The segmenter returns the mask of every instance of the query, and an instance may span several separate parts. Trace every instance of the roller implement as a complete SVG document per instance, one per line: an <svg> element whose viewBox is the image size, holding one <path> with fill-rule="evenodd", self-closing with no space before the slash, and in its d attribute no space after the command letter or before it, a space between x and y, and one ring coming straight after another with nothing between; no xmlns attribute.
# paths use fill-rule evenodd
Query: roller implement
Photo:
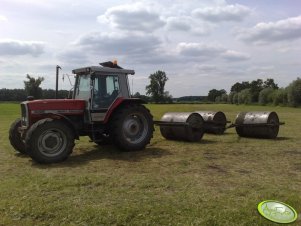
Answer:
<svg viewBox="0 0 301 226"><path fill-rule="evenodd" d="M153 117L148 109L142 104L146 102L136 98L131 98L128 85L128 74L134 75L134 70L124 69L115 62L103 62L98 66L91 66L76 69L72 71L76 78L72 99L59 99L29 100L21 103L21 118L14 121L11 125L9 132L9 140L14 149L20 153L27 154L35 161L39 163L56 163L66 160L73 150L75 139L79 140L80 136L88 136L90 141L100 145L113 144L123 151L130 151L143 150L152 138L155 124L160 126L160 132L165 139L195 142L200 141L205 133L223 134L226 129L235 127L238 135L244 137L276 138L281 124L276 112L242 112L238 114L234 124L227 126L229 122L223 112L202 111L190 112L169 112L164 114L160 121L153 121Z"/></svg>
<svg viewBox="0 0 301 226"><path fill-rule="evenodd" d="M160 121L155 121L155 124L159 125L162 136L167 139L173 140L198 141L202 138L204 133L223 134L228 129L235 128L237 134L241 137L249 137L258 138L275 139L278 134L280 125L284 125L284 122L280 122L276 112L240 112L237 116L235 122L227 126L227 123L230 123L223 112L203 111L197 111L195 112L169 112L163 115Z"/></svg>
<svg viewBox="0 0 301 226"><path fill-rule="evenodd" d="M205 133L219 134L223 134L225 132L227 123L231 122L229 121L227 121L227 119L224 113L220 111L216 112L210 111L197 111L196 113L200 114L203 117L204 121L204 129Z"/></svg>
<svg viewBox="0 0 301 226"><path fill-rule="evenodd" d="M172 140L181 140L193 142L199 141L203 137L204 131L204 121L201 115L197 113L183 112L171 112L164 114L160 121L154 122L159 125L161 134L164 138Z"/></svg>
<svg viewBox="0 0 301 226"><path fill-rule="evenodd" d="M279 126L284 124L284 122L279 122L279 118L276 112L240 112L237 116L234 124L230 125L230 127L228 128L235 127L237 134L242 137L246 137L263 138L273 139L277 137L279 130Z"/></svg>

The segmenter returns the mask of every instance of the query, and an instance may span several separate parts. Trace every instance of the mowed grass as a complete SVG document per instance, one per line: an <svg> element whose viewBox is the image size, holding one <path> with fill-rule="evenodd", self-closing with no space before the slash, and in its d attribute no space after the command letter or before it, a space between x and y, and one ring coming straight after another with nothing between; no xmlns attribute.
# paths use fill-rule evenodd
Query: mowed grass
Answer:
<svg viewBox="0 0 301 226"><path fill-rule="evenodd" d="M205 134L201 142L193 143L165 140L157 127L150 145L144 151L123 153L112 146L99 147L83 137L76 145L72 154L66 162L49 165L38 165L27 156L16 153L10 145L8 139L8 130L11 122L20 115L19 104L0 104L0 225L152 225L275 225L259 215L257 211L257 204L264 200L273 199L288 203L300 214L301 206L301 109L281 107L259 106L247 106L202 104L198 105L147 105L157 121L164 113L170 111L187 111L204 110L223 111L229 120L234 121L236 114L241 111L276 111L281 121L285 121L285 125L281 126L278 138L274 140L239 138L234 129L227 130L225 134L220 136ZM300 215L298 219L293 225L301 225Z"/></svg>

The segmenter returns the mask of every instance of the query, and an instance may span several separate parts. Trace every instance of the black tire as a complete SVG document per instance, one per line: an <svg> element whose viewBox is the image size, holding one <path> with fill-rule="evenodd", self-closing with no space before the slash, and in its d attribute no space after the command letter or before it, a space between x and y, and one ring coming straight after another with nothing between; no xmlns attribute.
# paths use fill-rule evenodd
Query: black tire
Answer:
<svg viewBox="0 0 301 226"><path fill-rule="evenodd" d="M21 137L21 135L18 131L18 129L21 125L21 119L16 119L11 125L9 131L9 140L11 145L12 145L15 150L23 154L26 154L26 147L24 142Z"/></svg>
<svg viewBox="0 0 301 226"><path fill-rule="evenodd" d="M244 132L244 127L240 126L236 126L238 127L235 127L236 133L241 137L245 137Z"/></svg>
<svg viewBox="0 0 301 226"><path fill-rule="evenodd" d="M61 162L67 159L72 152L74 145L74 131L63 122L47 118L34 123L28 131L25 139L26 147L27 152L33 160L39 163L54 163Z"/></svg>
<svg viewBox="0 0 301 226"><path fill-rule="evenodd" d="M152 116L147 108L142 105L126 105L121 108L117 110L113 116L112 121L111 120L112 125L110 133L110 136L116 146L120 149L124 151L135 151L144 149L146 145L150 143L150 141L153 136L154 127L153 123Z"/></svg>

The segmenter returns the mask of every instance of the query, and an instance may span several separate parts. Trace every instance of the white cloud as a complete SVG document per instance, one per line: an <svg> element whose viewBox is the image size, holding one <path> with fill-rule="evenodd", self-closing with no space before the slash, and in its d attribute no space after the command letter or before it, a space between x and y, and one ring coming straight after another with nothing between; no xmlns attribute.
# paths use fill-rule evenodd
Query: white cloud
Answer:
<svg viewBox="0 0 301 226"><path fill-rule="evenodd" d="M234 21L240 21L244 19L245 17L251 13L251 9L243 5L237 4L233 5L220 5L213 7L198 8L194 10L193 10L192 14L196 17L212 22Z"/></svg>
<svg viewBox="0 0 301 226"><path fill-rule="evenodd" d="M206 94L211 88L228 88L238 80L253 80L255 75L263 72L267 75L277 74L282 76L282 86L291 81L300 75L300 65L298 61L300 54L301 39L298 12L297 4L288 4L284 1L280 1L276 4L270 4L268 8L263 1L253 1L199 0L168 0L164 1L154 0L99 1L91 0L84 1L76 0L53 1L17 0L2 0L0 16L1 33L0 44L0 75L20 75L19 77L11 76L11 84L4 84L0 87L12 88L17 84L23 87L24 76L28 73L39 75L49 75L49 80L44 82L45 87L55 87L52 83L56 65L59 64L65 72L71 73L71 69L88 65L95 65L102 61L117 59L119 64L127 68L133 68L137 72L134 78L141 81L134 86L141 93L145 93L145 87L149 81L147 76L157 70L165 70L170 79L167 84L167 89L174 96L201 94ZM260 70L251 71L247 68L266 65L274 66L273 70ZM233 30L237 30L237 26L248 28L237 34L233 34ZM261 43L274 43L257 48L250 44ZM200 75L203 81L201 85L194 82ZM287 20L280 22L274 19L279 17ZM243 42L237 42L234 37L238 36ZM258 22L266 22L261 25L255 26ZM179 82L179 86L173 86L174 82ZM187 85L182 87L183 82Z"/></svg>
<svg viewBox="0 0 301 226"><path fill-rule="evenodd" d="M206 44L198 43L189 43L183 42L178 44L176 50L177 48L178 53L184 56L193 57L202 57L207 58L219 56L223 51L224 53L224 48L217 46L210 45Z"/></svg>
<svg viewBox="0 0 301 226"><path fill-rule="evenodd" d="M166 21L166 26L168 30L175 30L186 31L190 31L191 29L191 27L192 19L188 17L168 17Z"/></svg>
<svg viewBox="0 0 301 226"><path fill-rule="evenodd" d="M168 17L166 20L166 29L169 31L173 31L190 32L191 34L200 35L208 35L213 29L214 25L201 21L198 20L189 16L171 16L173 17Z"/></svg>
<svg viewBox="0 0 301 226"><path fill-rule="evenodd" d="M70 46L70 47L65 50L64 50L57 55L57 56L59 59L61 61L66 64L76 64L74 65L86 64L89 62L88 57L84 50L77 48L74 46Z"/></svg>
<svg viewBox="0 0 301 226"><path fill-rule="evenodd" d="M123 34L113 33L90 33L83 36L75 43L78 46L83 47L91 52L106 55L104 54L128 55L126 56L141 55L145 55L154 51L161 43L159 39L152 35L133 34L128 36Z"/></svg>
<svg viewBox="0 0 301 226"><path fill-rule="evenodd" d="M238 37L242 40L247 42L251 42L257 44L262 44L274 42L292 40L301 38L301 16L297 16L299 17L294 17L288 18L284 20L280 20L275 22L263 23L259 23L252 28L244 30L239 32Z"/></svg>
<svg viewBox="0 0 301 226"><path fill-rule="evenodd" d="M265 72L265 73L273 71L276 69L274 65L267 65L263 66L259 65L257 66L253 66L246 69L246 70L251 72L254 73Z"/></svg>
<svg viewBox="0 0 301 226"><path fill-rule="evenodd" d="M0 40L0 55L4 56L8 56L27 55L31 55L35 57L36 57L44 53L45 49L45 44L42 42L33 41L29 41L11 40L6 39L4 40Z"/></svg>
<svg viewBox="0 0 301 226"><path fill-rule="evenodd" d="M121 5L109 8L104 14L98 17L98 21L102 23L108 23L111 27L116 28L121 30L134 31L150 32L160 28L164 26L165 22L161 19L159 15L154 8L148 6L141 3L134 3L136 4Z"/></svg>
<svg viewBox="0 0 301 226"><path fill-rule="evenodd" d="M219 58L225 59L225 60L234 62L237 61L242 61L250 59L250 57L248 54L232 50L228 50L225 48L218 45L198 43L186 43L182 42L177 45L177 51L181 56L188 57L194 57L198 58L201 57L202 59ZM207 69L209 68L204 68Z"/></svg>
<svg viewBox="0 0 301 226"><path fill-rule="evenodd" d="M2 15L0 15L0 22L3 21L7 21L7 17L6 17Z"/></svg>
<svg viewBox="0 0 301 226"><path fill-rule="evenodd" d="M195 66L196 70L201 72L203 73L207 73L217 71L218 67L217 69L217 66L213 65L201 64L203 65L197 65Z"/></svg>
<svg viewBox="0 0 301 226"><path fill-rule="evenodd" d="M250 56L247 54L231 50L227 50L227 51L221 54L221 56L225 59L229 61L242 61L250 59Z"/></svg>

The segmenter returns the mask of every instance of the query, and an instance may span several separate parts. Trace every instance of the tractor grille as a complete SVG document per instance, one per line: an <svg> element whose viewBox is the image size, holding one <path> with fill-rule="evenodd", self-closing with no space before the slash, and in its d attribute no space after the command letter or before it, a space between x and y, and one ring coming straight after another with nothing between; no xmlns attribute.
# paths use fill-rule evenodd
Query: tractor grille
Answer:
<svg viewBox="0 0 301 226"><path fill-rule="evenodd" d="M24 126L28 126L28 109L26 104L25 103L21 103L21 125Z"/></svg>

